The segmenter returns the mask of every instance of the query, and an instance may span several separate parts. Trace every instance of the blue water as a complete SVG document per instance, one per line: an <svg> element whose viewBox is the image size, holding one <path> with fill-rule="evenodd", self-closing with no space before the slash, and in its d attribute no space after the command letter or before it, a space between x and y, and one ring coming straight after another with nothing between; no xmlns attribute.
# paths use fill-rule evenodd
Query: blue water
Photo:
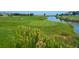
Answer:
<svg viewBox="0 0 79 59"><path fill-rule="evenodd" d="M48 17L48 20L58 22L62 22L60 20L55 17Z"/></svg>
<svg viewBox="0 0 79 59"><path fill-rule="evenodd" d="M72 24L74 28L75 32L79 34L79 23L72 23Z"/></svg>
<svg viewBox="0 0 79 59"><path fill-rule="evenodd" d="M77 22L78 23L74 22L68 22L63 20L61 21L62 20L55 18L57 17L48 17L49 22L50 21L54 21L57 22L67 23L71 24L74 28L74 30L78 35L79 33L79 23Z"/></svg>

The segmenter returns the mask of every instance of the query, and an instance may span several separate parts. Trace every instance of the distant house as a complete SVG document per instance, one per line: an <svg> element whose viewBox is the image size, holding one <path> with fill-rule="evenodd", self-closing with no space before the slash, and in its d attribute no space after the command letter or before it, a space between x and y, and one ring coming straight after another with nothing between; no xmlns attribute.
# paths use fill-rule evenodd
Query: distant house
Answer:
<svg viewBox="0 0 79 59"><path fill-rule="evenodd" d="M72 15L73 14L72 11L70 11L64 14L65 15Z"/></svg>
<svg viewBox="0 0 79 59"><path fill-rule="evenodd" d="M66 14L70 15L79 15L79 11L71 11Z"/></svg>
<svg viewBox="0 0 79 59"><path fill-rule="evenodd" d="M79 15L79 11L74 12L77 14L75 15Z"/></svg>

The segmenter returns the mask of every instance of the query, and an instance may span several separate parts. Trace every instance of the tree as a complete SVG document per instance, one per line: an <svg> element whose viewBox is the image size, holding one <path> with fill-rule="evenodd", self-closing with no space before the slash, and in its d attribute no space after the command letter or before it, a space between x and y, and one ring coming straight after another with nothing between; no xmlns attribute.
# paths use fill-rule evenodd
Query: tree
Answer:
<svg viewBox="0 0 79 59"><path fill-rule="evenodd" d="M58 16L58 14L55 15Z"/></svg>
<svg viewBox="0 0 79 59"><path fill-rule="evenodd" d="M63 13L58 16L63 16L64 14Z"/></svg>
<svg viewBox="0 0 79 59"><path fill-rule="evenodd" d="M34 14L32 13L30 13L30 16L34 16Z"/></svg>
<svg viewBox="0 0 79 59"><path fill-rule="evenodd" d="M46 16L45 12L44 15L45 16Z"/></svg>
<svg viewBox="0 0 79 59"><path fill-rule="evenodd" d="M1 13L0 16L3 16Z"/></svg>
<svg viewBox="0 0 79 59"><path fill-rule="evenodd" d="M76 15L76 11L75 13L73 10L72 15Z"/></svg>

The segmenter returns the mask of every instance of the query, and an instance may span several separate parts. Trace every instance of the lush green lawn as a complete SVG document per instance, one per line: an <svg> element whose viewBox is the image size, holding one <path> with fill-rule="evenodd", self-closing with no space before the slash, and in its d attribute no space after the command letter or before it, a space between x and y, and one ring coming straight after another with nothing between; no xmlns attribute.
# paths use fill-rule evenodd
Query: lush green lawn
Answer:
<svg viewBox="0 0 79 59"><path fill-rule="evenodd" d="M5 16L5 17L3 16L1 17L0 18L0 47L77 47L78 41L76 44L75 40L76 38L75 39L75 34L72 27L70 25L57 22L49 21L48 21L46 17L42 16Z"/></svg>

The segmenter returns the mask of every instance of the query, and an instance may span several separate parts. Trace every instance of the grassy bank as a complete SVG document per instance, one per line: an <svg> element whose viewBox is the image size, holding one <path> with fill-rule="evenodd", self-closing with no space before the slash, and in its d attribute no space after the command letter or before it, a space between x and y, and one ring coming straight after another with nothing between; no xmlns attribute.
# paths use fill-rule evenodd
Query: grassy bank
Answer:
<svg viewBox="0 0 79 59"><path fill-rule="evenodd" d="M3 17L4 16L0 17L0 47L7 48L7 47L16 48L21 48L21 47L23 48L28 47L26 48L31 48L40 47L44 48L48 47L46 48L59 47L78 47L78 38L75 37L75 34L72 27L70 25L57 22L49 21L45 18L47 17L41 16L13 16L9 17L11 16Z"/></svg>
<svg viewBox="0 0 79 59"><path fill-rule="evenodd" d="M79 16L57 16L57 18L61 18L59 19L67 21L79 22Z"/></svg>

